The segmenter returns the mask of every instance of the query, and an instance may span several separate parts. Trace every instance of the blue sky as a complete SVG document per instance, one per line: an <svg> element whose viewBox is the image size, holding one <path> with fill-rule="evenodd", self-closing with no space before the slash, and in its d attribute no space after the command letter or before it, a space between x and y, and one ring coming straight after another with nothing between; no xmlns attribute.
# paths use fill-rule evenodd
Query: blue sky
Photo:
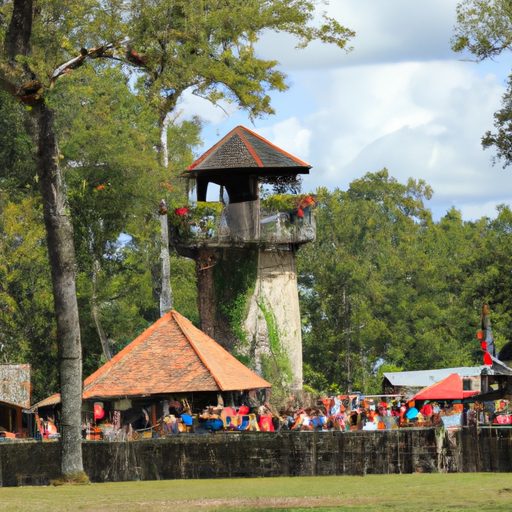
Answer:
<svg viewBox="0 0 512 512"><path fill-rule="evenodd" d="M510 55L502 55L497 60L477 64L451 51L450 45L455 19L456 0L332 0L321 8L358 33L352 42L353 50L348 55L336 48L316 43L304 50L296 50L293 38L285 34L266 33L258 46L258 53L265 58L277 60L288 77L289 91L272 95L276 115L251 122L245 114L227 106L229 114L187 94L181 105L183 118L198 114L205 122L203 133L204 144L198 153L207 149L236 125L243 124L290 152L312 164L311 174L305 178L303 189L310 191L319 186L346 189L350 182L368 172L387 167L391 175L404 183L408 177L426 180L434 188L434 197L428 204L437 219L454 205L468 219L495 215L496 205L512 203L512 169L504 170L491 162L492 151L481 149L480 140L486 130L492 129L492 114L499 108L510 68Z"/></svg>

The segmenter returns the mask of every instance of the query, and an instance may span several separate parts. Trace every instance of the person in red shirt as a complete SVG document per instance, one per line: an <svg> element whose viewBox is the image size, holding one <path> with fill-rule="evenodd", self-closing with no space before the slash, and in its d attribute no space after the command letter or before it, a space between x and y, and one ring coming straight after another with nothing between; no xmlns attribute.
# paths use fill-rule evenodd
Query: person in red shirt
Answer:
<svg viewBox="0 0 512 512"><path fill-rule="evenodd" d="M428 400L424 402L424 404L420 411L420 412L425 418L429 418L431 417L433 413L433 409Z"/></svg>

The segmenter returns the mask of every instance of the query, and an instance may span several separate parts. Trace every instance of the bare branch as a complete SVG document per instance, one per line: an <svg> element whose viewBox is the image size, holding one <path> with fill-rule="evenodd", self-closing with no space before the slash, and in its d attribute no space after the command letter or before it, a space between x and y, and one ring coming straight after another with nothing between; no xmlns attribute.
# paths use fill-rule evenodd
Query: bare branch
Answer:
<svg viewBox="0 0 512 512"><path fill-rule="evenodd" d="M56 68L51 77L51 85L53 85L59 76L79 67L82 65L88 53L87 49L82 48L80 51L80 55L71 59L68 61L62 64L57 68Z"/></svg>
<svg viewBox="0 0 512 512"><path fill-rule="evenodd" d="M207 95L203 95L200 91L194 90L192 92L193 95L206 100L210 102L213 106L220 109L227 116L229 116L229 112L219 103L216 101L212 101Z"/></svg>
<svg viewBox="0 0 512 512"><path fill-rule="evenodd" d="M84 48L80 49L80 54L60 65L55 69L51 76L50 87L52 87L59 77L81 66L87 58L94 59L104 58L114 60L138 67L145 67L145 58L139 54L129 46L129 38L125 38L117 43L110 43L89 49ZM117 48L126 46L125 59L114 56L114 52Z"/></svg>

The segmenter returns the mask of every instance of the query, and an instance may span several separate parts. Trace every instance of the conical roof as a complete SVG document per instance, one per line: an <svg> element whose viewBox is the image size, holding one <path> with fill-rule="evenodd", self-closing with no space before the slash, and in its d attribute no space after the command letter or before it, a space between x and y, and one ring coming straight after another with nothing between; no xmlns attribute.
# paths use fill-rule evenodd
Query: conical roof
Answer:
<svg viewBox="0 0 512 512"><path fill-rule="evenodd" d="M215 171L231 169L281 169L286 172L303 173L308 173L311 165L285 151L254 132L243 126L237 126L190 165L187 170L196 175L204 171Z"/></svg>
<svg viewBox="0 0 512 512"><path fill-rule="evenodd" d="M245 366L210 337L196 327L185 317L173 310L166 314L149 327L133 341L84 381L83 399L98 398L110 398L173 393L215 391L231 391L268 388L272 385ZM58 403L61 397L53 395L33 407L41 407Z"/></svg>

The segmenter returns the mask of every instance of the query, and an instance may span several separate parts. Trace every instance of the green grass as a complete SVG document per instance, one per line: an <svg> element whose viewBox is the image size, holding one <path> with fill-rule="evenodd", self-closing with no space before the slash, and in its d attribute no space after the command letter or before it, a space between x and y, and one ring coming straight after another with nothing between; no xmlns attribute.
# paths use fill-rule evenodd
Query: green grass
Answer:
<svg viewBox="0 0 512 512"><path fill-rule="evenodd" d="M363 477L339 476L315 477L160 481L112 483L51 487L0 488L0 511L49 511L53 512L72 511L108 512L119 510L124 512L191 511L204 510L235 511L265 510L280 511L351 511L356 510L423 511L512 511L512 475L508 473L457 474L370 475Z"/></svg>

